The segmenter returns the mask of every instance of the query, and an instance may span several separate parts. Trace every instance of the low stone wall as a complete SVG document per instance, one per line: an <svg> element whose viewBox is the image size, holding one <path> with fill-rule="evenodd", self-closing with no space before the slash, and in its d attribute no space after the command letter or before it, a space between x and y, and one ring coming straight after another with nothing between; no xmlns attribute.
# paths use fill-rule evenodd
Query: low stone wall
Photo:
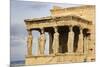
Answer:
<svg viewBox="0 0 100 67"><path fill-rule="evenodd" d="M28 57L25 59L25 63L26 65L35 65L35 64L58 64L58 63L78 63L78 62L94 61L95 59L92 59L90 58L91 55L89 56L88 57L85 55L84 54L58 54L58 55L46 55L46 56L31 56L31 57ZM87 57L87 58L86 58Z"/></svg>

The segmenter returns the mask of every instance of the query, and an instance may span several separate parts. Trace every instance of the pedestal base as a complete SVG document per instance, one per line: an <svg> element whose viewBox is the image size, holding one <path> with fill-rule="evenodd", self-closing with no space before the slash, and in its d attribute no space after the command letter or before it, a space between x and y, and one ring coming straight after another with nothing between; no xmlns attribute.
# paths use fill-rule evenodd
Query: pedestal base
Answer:
<svg viewBox="0 0 100 67"><path fill-rule="evenodd" d="M87 56L86 58L86 55L82 54L58 54L56 55L50 55L40 56L36 56L26 57L25 61L25 65L30 65L43 64L52 64L65 63L76 63L81 62L92 61L96 59L91 59L91 57Z"/></svg>

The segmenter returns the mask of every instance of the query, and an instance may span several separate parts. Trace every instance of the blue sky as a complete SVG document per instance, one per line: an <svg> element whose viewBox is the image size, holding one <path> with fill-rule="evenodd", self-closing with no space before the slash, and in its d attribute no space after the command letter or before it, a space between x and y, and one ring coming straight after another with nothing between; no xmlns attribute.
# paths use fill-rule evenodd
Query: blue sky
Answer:
<svg viewBox="0 0 100 67"><path fill-rule="evenodd" d="M67 7L78 6L80 5L70 4L63 4L51 3L35 2L29 1L31 2L27 1L21 1L11 0L11 22L10 29L11 37L10 42L11 40L10 44L11 42L10 46L11 44L11 61L15 61L24 60L25 58L26 53L27 55L26 51L27 53L26 49L27 50L26 45L27 43L26 44L27 33L24 21L26 19L37 18L46 16L50 16L50 8L51 10L54 5L63 7ZM36 31L31 32L33 33L34 40L33 41L33 54L36 55L37 48L38 46L38 41L39 33L40 32ZM47 37L46 45L45 54L48 54L48 49L49 51L48 46L48 42L49 42L48 38L48 34L46 32L46 39Z"/></svg>

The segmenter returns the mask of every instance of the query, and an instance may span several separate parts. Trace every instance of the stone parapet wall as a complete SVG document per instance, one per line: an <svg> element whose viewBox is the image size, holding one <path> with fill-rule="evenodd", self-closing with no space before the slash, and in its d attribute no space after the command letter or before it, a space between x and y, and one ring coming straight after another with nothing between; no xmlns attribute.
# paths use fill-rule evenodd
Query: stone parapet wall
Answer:
<svg viewBox="0 0 100 67"><path fill-rule="evenodd" d="M79 17L83 18L87 19L91 21L95 21L95 6L93 5L84 5L86 6L82 5L84 6L73 7L67 8L63 8L55 9L57 8L51 9L51 15L54 16L59 16L68 15L72 15L81 16Z"/></svg>
<svg viewBox="0 0 100 67"><path fill-rule="evenodd" d="M51 55L47 56L37 56L27 57L25 60L25 64L27 65L40 64L53 64L57 63L55 64L64 63L75 63L84 62L88 61L89 63L91 61L91 57L90 59L91 56L88 56L86 61L85 59L86 58L84 54L76 54L72 53L74 54L63 54L57 55L53 55L49 56ZM94 57L92 57L92 61L94 61Z"/></svg>

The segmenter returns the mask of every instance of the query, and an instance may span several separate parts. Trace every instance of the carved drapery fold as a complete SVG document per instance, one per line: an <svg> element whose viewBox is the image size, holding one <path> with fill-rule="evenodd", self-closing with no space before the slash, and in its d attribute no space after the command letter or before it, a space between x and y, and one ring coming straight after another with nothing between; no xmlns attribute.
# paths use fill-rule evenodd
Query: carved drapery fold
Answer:
<svg viewBox="0 0 100 67"><path fill-rule="evenodd" d="M73 53L73 45L74 37L74 33L72 29L72 26L69 27L70 31L68 37L68 53Z"/></svg>
<svg viewBox="0 0 100 67"><path fill-rule="evenodd" d="M32 32L31 30L28 31L27 44L27 52L28 56L32 56L32 43L33 39Z"/></svg>
<svg viewBox="0 0 100 67"><path fill-rule="evenodd" d="M54 29L54 31L55 31L53 40L53 44L52 49L53 47L53 52L54 54L58 53L59 49L59 34L56 26Z"/></svg>
<svg viewBox="0 0 100 67"><path fill-rule="evenodd" d="M39 55L44 55L45 46L46 40L44 29L41 29L41 31L39 39Z"/></svg>

